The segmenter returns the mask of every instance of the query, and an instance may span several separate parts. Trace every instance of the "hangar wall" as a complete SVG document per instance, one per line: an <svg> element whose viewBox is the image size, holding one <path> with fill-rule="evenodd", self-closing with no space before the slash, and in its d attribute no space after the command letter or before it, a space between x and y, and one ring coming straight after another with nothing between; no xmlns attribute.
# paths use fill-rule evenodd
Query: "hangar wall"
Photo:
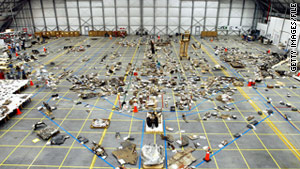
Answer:
<svg viewBox="0 0 300 169"><path fill-rule="evenodd" d="M26 26L31 32L38 31L50 31L61 30L80 31L84 36L88 30L115 30L121 28L126 28L129 33L134 33L142 27L151 34L170 34L190 30L194 35L199 33L196 29L201 31L206 30L214 30L218 29L219 34L237 34L248 29L252 26L256 26L257 20L261 19L260 11L253 0L31 0L24 8L16 18L12 25L15 29L20 30Z"/></svg>

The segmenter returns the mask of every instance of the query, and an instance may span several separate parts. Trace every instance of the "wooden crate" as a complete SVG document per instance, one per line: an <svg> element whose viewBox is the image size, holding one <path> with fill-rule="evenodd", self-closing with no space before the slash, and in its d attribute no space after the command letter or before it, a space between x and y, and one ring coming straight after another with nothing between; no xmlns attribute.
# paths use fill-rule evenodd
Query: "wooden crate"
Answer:
<svg viewBox="0 0 300 169"><path fill-rule="evenodd" d="M42 36L42 32L35 32L34 35L37 36L41 37Z"/></svg>
<svg viewBox="0 0 300 169"><path fill-rule="evenodd" d="M56 33L55 35L55 31L50 31L50 35L51 37L55 37Z"/></svg>
<svg viewBox="0 0 300 169"><path fill-rule="evenodd" d="M74 31L70 31L69 33L69 37L74 37Z"/></svg>
<svg viewBox="0 0 300 169"><path fill-rule="evenodd" d="M74 36L76 37L80 36L80 32L78 31L74 31Z"/></svg>
<svg viewBox="0 0 300 169"><path fill-rule="evenodd" d="M94 32L96 32L92 30L91 31L90 30L88 34L90 37L94 36Z"/></svg>

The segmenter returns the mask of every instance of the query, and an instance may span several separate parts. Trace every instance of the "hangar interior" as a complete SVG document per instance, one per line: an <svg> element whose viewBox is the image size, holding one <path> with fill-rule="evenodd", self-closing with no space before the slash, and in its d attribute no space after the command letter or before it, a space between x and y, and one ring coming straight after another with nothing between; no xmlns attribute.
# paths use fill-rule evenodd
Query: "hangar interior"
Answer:
<svg viewBox="0 0 300 169"><path fill-rule="evenodd" d="M269 169L282 168L300 169L300 92L299 52L300 26L298 10L300 5L300 0L0 0L0 169L61 169L74 168L79 169L90 168L142 169L243 168Z"/></svg>

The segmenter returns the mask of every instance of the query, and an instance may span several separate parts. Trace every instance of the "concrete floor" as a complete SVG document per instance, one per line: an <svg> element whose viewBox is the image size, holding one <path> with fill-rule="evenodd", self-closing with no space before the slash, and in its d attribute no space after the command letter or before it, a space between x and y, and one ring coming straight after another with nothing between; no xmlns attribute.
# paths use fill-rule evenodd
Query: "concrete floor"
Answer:
<svg viewBox="0 0 300 169"><path fill-rule="evenodd" d="M53 92L49 89L30 87L24 93L34 93L31 104L22 109L23 114L14 116L6 123L0 125L0 168L18 169L29 168L43 169L66 168L110 168L120 166L111 152L117 148L123 140L115 140L115 132L120 132L122 138L129 135L136 140L132 141L137 145L137 150L140 158L140 149L142 145L154 143L165 146L165 142L156 134L144 134L144 120L146 116L143 111L135 114L126 112L120 113L111 109L118 103L115 95L103 98L96 98L85 100L83 105L75 105L72 100L79 100L76 94L69 90L70 83L63 79L59 86L58 91ZM198 121L207 112L215 112L214 107L223 103L202 99L198 99L191 111L182 111L170 112L169 107L164 109L164 119L165 125L174 128L174 132L166 131L166 134L172 134L176 140L182 135L197 134L207 138L189 142L192 147L192 142L198 142L202 145L191 154L198 159L191 165L200 168L300 168L300 114L280 105L279 101L288 102L299 109L300 90L299 82L288 78L279 79L267 79L265 83L259 84L257 90L247 86L243 87L233 96L234 102L228 106L236 108L229 113L238 116L237 120L224 120L212 118L206 121ZM64 38L49 41L47 47L50 52L49 56L39 59L43 63L56 62L56 67L47 67L50 71L56 74L62 73L65 69L72 70L78 75L98 72L102 78L112 78L105 76L105 64L100 64L100 60L105 54L109 54L113 51L119 51L123 56L112 61L108 58L104 61L108 64L118 61L122 62L122 69L112 76L124 76L126 65L130 62L140 65L143 59L146 46L134 47L121 47L114 43L120 39L111 39L100 37L95 40L84 36L68 38L72 40ZM203 50L195 51L207 58L208 64L212 66L216 63L226 66L228 70L220 71L213 71L207 74L203 74L197 68L197 75L201 76L201 81L210 76L222 76L227 75L246 79L253 77L252 66L248 67L246 72L239 73L227 64L220 61L218 57L214 56L214 46L220 46L244 48L248 51L261 52L275 47L264 46L255 42L244 43L241 38L236 36L221 37L219 41L211 41L196 38L203 46ZM86 145L91 148L93 141L101 143L109 155L105 161L95 156L85 147L71 137L61 146L48 146L44 140L37 143L31 141L37 137L32 130L32 124L41 120L51 126L60 128L61 133L69 134L75 137L83 136L91 140ZM49 100L50 105L55 105L59 108L53 112L55 119L51 121L38 111L37 107L41 106L43 102ZM107 130L88 128L93 118L110 118L112 122ZM91 44L85 52L65 54L62 45ZM247 130L246 126L248 122L245 118L250 115L254 115L256 120L261 121L256 130ZM211 163L202 162L205 153L201 147L210 146L214 152ZM284 88L266 90L266 84L275 84L277 80L286 84ZM275 112L271 117L265 116L260 116L255 112L272 108ZM176 98L173 91L168 89L165 98L172 97L168 105L173 105ZM179 44L172 43L173 55L178 61ZM274 106L278 108L278 112L264 100L267 96L272 98ZM56 93L64 97L58 101L50 100L50 96ZM217 146L224 140L229 140L229 145L221 149ZM140 159L135 166L126 164L126 168L141 168ZM292 119L291 123L285 120L280 114L288 114ZM138 41L140 37L130 36L125 39L132 41ZM245 134L241 137L234 140L233 135L238 132ZM165 154L167 159L175 154L168 149ZM188 124L181 117L182 113L186 113ZM87 62L80 62L86 56L91 59ZM191 73L187 72L181 76L191 77ZM125 81L132 86L129 75ZM298 89L289 89L290 85L296 85ZM90 105L90 108L84 107L85 103ZM86 109L91 109L91 113L86 113ZM126 99L132 96L131 90ZM290 98L286 97L287 92L291 94ZM161 63L165 62L163 58L159 58ZM177 150L182 149L175 143ZM192 54L192 58L199 57ZM193 38L191 43L195 43ZM181 63L189 62L185 60Z"/></svg>

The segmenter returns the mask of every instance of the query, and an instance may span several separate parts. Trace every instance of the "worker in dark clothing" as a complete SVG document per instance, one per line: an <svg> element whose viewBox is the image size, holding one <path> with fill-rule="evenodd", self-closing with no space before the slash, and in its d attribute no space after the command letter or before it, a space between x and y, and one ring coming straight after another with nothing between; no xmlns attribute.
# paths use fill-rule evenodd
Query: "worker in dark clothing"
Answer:
<svg viewBox="0 0 300 169"><path fill-rule="evenodd" d="M152 54L156 54L155 53L154 41L152 39L150 42Z"/></svg>

